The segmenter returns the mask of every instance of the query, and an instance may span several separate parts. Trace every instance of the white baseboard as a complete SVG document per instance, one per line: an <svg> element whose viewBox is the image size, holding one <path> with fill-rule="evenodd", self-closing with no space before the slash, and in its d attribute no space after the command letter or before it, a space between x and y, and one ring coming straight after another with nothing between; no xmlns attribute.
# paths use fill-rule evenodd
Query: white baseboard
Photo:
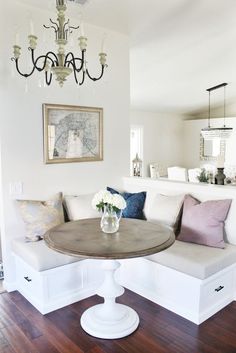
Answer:
<svg viewBox="0 0 236 353"><path fill-rule="evenodd" d="M65 296L59 298L55 300L51 301L46 304L39 302L36 298L31 296L29 292L28 292L23 289L18 289L19 292L43 315L61 308L87 298L96 294L96 288L98 287L91 286L77 292L71 293Z"/></svg>
<svg viewBox="0 0 236 353"><path fill-rule="evenodd" d="M7 292L11 292L17 290L17 283L15 282L9 282L4 279L3 282L3 286L4 288Z"/></svg>
<svg viewBox="0 0 236 353"><path fill-rule="evenodd" d="M160 296L155 296L152 292L138 286L133 283L129 283L122 281L121 285L130 290L155 303L173 312L198 325L200 324L222 309L236 299L232 297L223 299L222 301L212 306L207 310L204 311L197 314L193 312L187 311L182 307L173 302L170 301L165 298Z"/></svg>
<svg viewBox="0 0 236 353"><path fill-rule="evenodd" d="M192 312L187 311L182 307L178 306L174 303L170 301L165 298L160 296L156 297L153 293L132 283L122 282L121 285L130 290L153 302L185 318L191 321L196 324L200 324L197 316Z"/></svg>
<svg viewBox="0 0 236 353"><path fill-rule="evenodd" d="M207 310L203 311L205 312L200 313L199 318L199 324L200 324L215 314L229 304L233 301L235 300L232 296L231 298L227 298L221 301L221 302L214 305Z"/></svg>

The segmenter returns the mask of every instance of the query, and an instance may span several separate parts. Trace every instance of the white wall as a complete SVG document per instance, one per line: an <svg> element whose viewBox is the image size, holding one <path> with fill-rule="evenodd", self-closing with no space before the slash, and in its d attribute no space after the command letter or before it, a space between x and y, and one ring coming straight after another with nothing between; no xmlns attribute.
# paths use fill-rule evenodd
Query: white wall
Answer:
<svg viewBox="0 0 236 353"><path fill-rule="evenodd" d="M51 34L42 28L42 24L47 24L50 17L55 17L55 12L51 13L47 10L31 9L15 1L5 2L0 17L1 23L4 30L4 44L2 49L0 70L1 76L0 88L1 110L1 133L0 137L2 158L2 191L1 228L3 241L4 259L7 283L14 281L14 269L10 253L10 243L12 238L20 236L24 233L23 226L19 219L12 199L9 195L9 182L23 181L23 193L19 198L45 199L59 191L66 193L82 193L93 192L108 185L121 185L121 177L129 174L129 57L128 38L118 33L106 31L108 35L107 47L108 55L108 68L104 79L95 83L91 81L81 87L76 86L72 80L60 88L56 82L51 87L39 88L37 84L41 75L37 74L28 80L28 93L25 92L25 79L16 75L13 64L10 60L14 38L14 33L17 25L22 42L29 30L28 12L31 11L35 26L35 31L39 38L37 51L38 55L50 48L55 39ZM53 103L100 107L104 108L104 161L100 162L70 163L45 165L43 159L42 103ZM98 63L98 54L100 50L104 29L86 24L85 29L88 39L88 60L91 71L97 74L96 70L101 68ZM28 56L26 40L22 49L23 66L28 66L28 59L24 60L24 54ZM74 18L73 23L78 22Z"/></svg>
<svg viewBox="0 0 236 353"><path fill-rule="evenodd" d="M164 114L139 111L131 111L130 118L131 116L131 125L138 125L143 126L143 146L144 176L150 176L149 171L149 163L158 162L166 166L183 165L183 145L182 141L183 127L183 116L179 115Z"/></svg>
<svg viewBox="0 0 236 353"><path fill-rule="evenodd" d="M201 129L208 125L207 119L201 119L197 120L188 120L184 121L184 133L183 137L184 145L184 166L188 168L192 168L199 167L202 163L200 160L200 137ZM226 142L225 165L232 166L236 166L236 156L235 152L236 148L236 118L230 117L232 118L226 118L226 126L233 127L233 131L231 136ZM211 127L223 127L223 119L211 119Z"/></svg>

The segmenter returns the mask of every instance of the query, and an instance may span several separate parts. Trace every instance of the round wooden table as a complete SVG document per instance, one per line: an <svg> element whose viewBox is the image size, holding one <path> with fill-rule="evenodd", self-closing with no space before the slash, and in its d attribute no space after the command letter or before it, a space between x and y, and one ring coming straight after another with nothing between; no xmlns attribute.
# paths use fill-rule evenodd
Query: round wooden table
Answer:
<svg viewBox="0 0 236 353"><path fill-rule="evenodd" d="M174 233L169 229L156 223L132 219L121 219L118 233L108 234L102 232L100 228L100 219L94 218L65 223L54 228L45 235L45 243L52 249L67 255L76 256L83 256L86 258L105 259L102 263L102 267L105 273L104 281L96 293L100 296L104 298L104 303L92 307L86 310L81 317L81 325L84 330L91 335L99 338L110 339L121 338L127 336L137 329L139 322L138 314L131 308L125 305L116 303L115 299L124 293L124 288L115 281L114 274L121 264L116 259L125 259L150 255L162 251L169 247L174 243L175 239Z"/></svg>

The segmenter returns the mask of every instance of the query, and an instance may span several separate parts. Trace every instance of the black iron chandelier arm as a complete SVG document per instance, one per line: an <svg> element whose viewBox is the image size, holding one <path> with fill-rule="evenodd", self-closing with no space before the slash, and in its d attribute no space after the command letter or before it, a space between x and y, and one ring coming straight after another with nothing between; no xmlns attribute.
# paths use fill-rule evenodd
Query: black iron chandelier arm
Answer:
<svg viewBox="0 0 236 353"><path fill-rule="evenodd" d="M73 68L74 79L75 79L76 84L78 84L79 83L77 77L77 73L75 69Z"/></svg>
<svg viewBox="0 0 236 353"><path fill-rule="evenodd" d="M75 26L77 27L73 26L70 26L69 24L69 28L72 29L76 30L79 29L80 26ZM71 31L70 33L72 33Z"/></svg>
<svg viewBox="0 0 236 353"><path fill-rule="evenodd" d="M52 76L53 76L51 72L50 73L49 75L47 70L46 72L45 70L45 81L48 86L50 85L52 80Z"/></svg>
<svg viewBox="0 0 236 353"><path fill-rule="evenodd" d="M34 57L34 50L30 48L29 49L31 50L32 54L32 61L35 68L40 72L44 70L46 66L47 62L47 60L50 60L52 64L52 66L58 66L59 64L58 59L55 53L51 52L52 51L48 52L44 55L39 56L36 60ZM38 67L37 64L39 60L44 59L44 62L42 67ZM50 57L52 56L53 58ZM53 59L54 57L54 61Z"/></svg>
<svg viewBox="0 0 236 353"><path fill-rule="evenodd" d="M44 70L46 66L47 62L47 60L50 60L52 62L52 66L55 66L55 61L48 55L52 54L56 55L55 54L51 52L48 52L45 56L41 56L34 60L34 50L30 48L29 48L32 52L32 59L33 67L31 71L32 72L26 73L22 73L19 68L19 58L14 58L13 56L12 60L15 61L17 72L22 76L26 78L27 78L33 74L36 68L39 72ZM42 67L41 68L37 66L38 59L39 60L41 59L44 58L44 63ZM57 61L57 56L56 59Z"/></svg>
<svg viewBox="0 0 236 353"><path fill-rule="evenodd" d="M102 65L102 68L100 76L99 76L96 78L91 76L89 73L88 69L86 69L86 72L88 76L92 81L96 81L101 79L104 73L104 69L105 65Z"/></svg>
<svg viewBox="0 0 236 353"><path fill-rule="evenodd" d="M26 78L27 78L33 74L36 68L39 71L41 71L40 68L37 68L37 65L35 65L33 52L34 50L30 48L28 49L32 51L32 61L33 65L32 70L28 73L22 73L19 68L19 56L18 58L12 57L11 60L14 61L15 61L16 67L17 72L22 76ZM37 60L36 61L37 63Z"/></svg>
<svg viewBox="0 0 236 353"><path fill-rule="evenodd" d="M19 74L24 77L27 78L34 72L35 68L34 66L32 70L31 73L27 74L25 74L20 71L18 61L19 63L19 58L16 58L12 57L11 60L14 61L15 61L16 69Z"/></svg>
<svg viewBox="0 0 236 353"><path fill-rule="evenodd" d="M54 31L56 34L57 36L58 31L56 27L54 26L48 26L44 25L43 24L44 28L48 29L52 29L50 28L54 29Z"/></svg>
<svg viewBox="0 0 236 353"><path fill-rule="evenodd" d="M49 26L43 25L44 28L49 29L51 28L55 30L54 31L56 35L57 38L58 36L58 27L57 29L58 25L57 27L53 26Z"/></svg>
<svg viewBox="0 0 236 353"><path fill-rule="evenodd" d="M15 61L16 67L17 72L22 76L26 78L27 78L33 74L35 70L42 71L45 69L47 62L47 60L50 60L52 64L52 66L55 66L55 62L57 65L58 61L57 58L53 52L48 52L46 55L38 57L35 61L34 58L34 50L30 48L29 48L32 52L32 59L33 67L30 73L22 73L19 68L19 58L12 58L12 61ZM37 63L39 59L41 59L44 58L44 62L42 67L41 68L37 66ZM56 59L55 61L48 55L52 54L54 55ZM47 78L47 85L49 81L51 84L52 77L50 76L48 80Z"/></svg>
<svg viewBox="0 0 236 353"><path fill-rule="evenodd" d="M85 76L86 72L84 70L83 73L81 81L79 83L80 86L83 84L85 80Z"/></svg>
<svg viewBox="0 0 236 353"><path fill-rule="evenodd" d="M56 36L58 36L59 28L58 24L50 18L50 22L54 25L50 26L44 25L42 26L47 29L52 29L50 28L54 29Z"/></svg>
<svg viewBox="0 0 236 353"><path fill-rule="evenodd" d="M78 74L82 69L84 64L84 56L81 57L83 58L78 58L74 57L73 53L71 52L69 52L66 56L65 58L64 65L65 66L67 67L72 66L74 71L75 70ZM77 68L76 63L76 61L80 61L80 67ZM71 59L68 60L69 56L71 56Z"/></svg>
<svg viewBox="0 0 236 353"><path fill-rule="evenodd" d="M71 54L72 58L71 60L65 60L65 66L70 67L68 66L72 66L74 77L76 84L82 85L84 83L85 79L86 72L87 71L83 70L82 78L80 82L78 82L77 74L82 70L84 63L82 59L80 58L75 58L73 55L73 53L68 53L67 56L70 54ZM75 61L77 60L81 61L81 65L79 69L76 68L76 64Z"/></svg>
<svg viewBox="0 0 236 353"><path fill-rule="evenodd" d="M63 31L65 31L66 29L67 24L69 28L69 19L64 23L63 27Z"/></svg>
<svg viewBox="0 0 236 353"><path fill-rule="evenodd" d="M59 31L59 27L57 23L50 18L50 22L54 25L55 25L58 31Z"/></svg>

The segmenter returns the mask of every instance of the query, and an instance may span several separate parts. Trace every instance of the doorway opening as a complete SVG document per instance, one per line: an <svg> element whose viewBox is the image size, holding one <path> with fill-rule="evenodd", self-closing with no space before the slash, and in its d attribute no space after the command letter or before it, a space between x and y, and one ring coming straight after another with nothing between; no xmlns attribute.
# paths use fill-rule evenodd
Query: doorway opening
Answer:
<svg viewBox="0 0 236 353"><path fill-rule="evenodd" d="M139 125L132 125L130 129L130 174L132 177L133 173L133 165L132 161L136 158L136 154L143 162L143 126ZM143 175L143 171L141 171L141 175Z"/></svg>

